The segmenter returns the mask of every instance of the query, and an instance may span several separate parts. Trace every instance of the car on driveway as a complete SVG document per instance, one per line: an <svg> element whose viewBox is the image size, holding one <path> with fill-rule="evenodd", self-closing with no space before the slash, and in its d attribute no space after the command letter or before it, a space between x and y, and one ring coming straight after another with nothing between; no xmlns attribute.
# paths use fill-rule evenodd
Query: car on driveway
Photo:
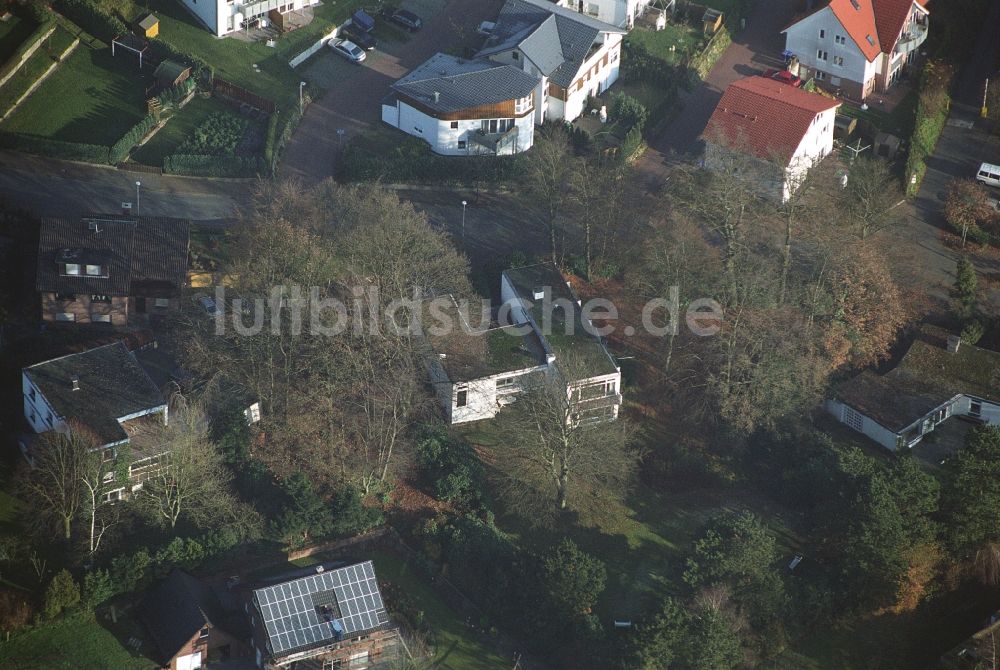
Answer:
<svg viewBox="0 0 1000 670"><path fill-rule="evenodd" d="M330 40L329 45L334 52L346 59L354 63L359 65L365 60L367 56L364 50L349 40L335 40Z"/></svg>
<svg viewBox="0 0 1000 670"><path fill-rule="evenodd" d="M199 294L195 296L197 302L200 306L207 314L209 316L217 318L223 316L223 312L212 297L205 294Z"/></svg>
<svg viewBox="0 0 1000 670"><path fill-rule="evenodd" d="M364 30L357 25L352 23L344 27L342 31L353 43L365 50L372 50L376 48L377 44L377 39L369 33Z"/></svg>
<svg viewBox="0 0 1000 670"><path fill-rule="evenodd" d="M404 9L398 9L390 14L388 17L389 20L405 28L411 32L416 32L422 28L422 19L414 13Z"/></svg>

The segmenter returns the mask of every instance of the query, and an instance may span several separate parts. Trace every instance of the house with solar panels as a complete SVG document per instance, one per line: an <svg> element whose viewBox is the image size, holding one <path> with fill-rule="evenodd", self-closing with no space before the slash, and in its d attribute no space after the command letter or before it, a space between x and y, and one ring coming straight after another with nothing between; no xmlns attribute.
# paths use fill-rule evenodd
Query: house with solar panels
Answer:
<svg viewBox="0 0 1000 670"><path fill-rule="evenodd" d="M310 574L254 589L248 604L256 661L259 668L340 668L356 670L381 667L396 660L401 645L398 628L390 621L371 560L345 566L330 568L320 565Z"/></svg>

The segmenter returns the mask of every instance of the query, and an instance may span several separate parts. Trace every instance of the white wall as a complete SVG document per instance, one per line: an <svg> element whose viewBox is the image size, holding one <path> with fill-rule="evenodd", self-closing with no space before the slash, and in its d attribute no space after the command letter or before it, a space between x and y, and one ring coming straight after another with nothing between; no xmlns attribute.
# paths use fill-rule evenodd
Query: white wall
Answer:
<svg viewBox="0 0 1000 670"><path fill-rule="evenodd" d="M495 375L463 383L452 384L449 388L450 394L445 405L450 423L456 424L492 418L498 413L503 406L514 401L517 395L524 390L523 378L533 373L544 372L548 366L544 365ZM467 390L467 401L465 406L457 407L458 390ZM497 380L513 378L515 381L512 387L497 388Z"/></svg>
<svg viewBox="0 0 1000 670"><path fill-rule="evenodd" d="M833 86L841 85L832 78L840 78L862 83L874 76L877 69L877 62L869 63L863 52L843 27L830 8L827 7L786 28L786 49L798 57L800 63L812 70L820 70L827 73L827 83ZM817 53L820 49L829 53L826 61L817 59ZM835 66L835 60L838 56L843 58L843 66ZM836 35L845 37L843 45L837 44ZM820 30L825 31L825 36L820 39ZM877 35L873 34L873 38L877 39Z"/></svg>
<svg viewBox="0 0 1000 670"><path fill-rule="evenodd" d="M22 372L22 390L24 402L24 417L35 433L41 433L54 429L62 431L66 431L66 423L52 407L39 390L30 380L27 374ZM52 425L50 426L47 420L48 415L52 417ZM34 400L30 399L32 390L34 391Z"/></svg>
<svg viewBox="0 0 1000 670"><path fill-rule="evenodd" d="M833 138L834 124L837 107L816 115L810 126L790 160L786 172L785 183L783 187L783 201L787 201L796 188L800 185L805 178L809 170L833 150Z"/></svg>
<svg viewBox="0 0 1000 670"><path fill-rule="evenodd" d="M456 120L441 120L426 114L401 100L397 100L396 106L382 104L382 121L407 133L425 140L434 152L443 155L468 155L478 153L477 149L468 138L470 134L480 129L482 125L482 119ZM533 144L534 129L533 114L530 112L514 120L519 132L515 142L502 150L500 155L507 155L528 150ZM466 141L466 148L459 148L458 141ZM457 123L458 128L452 128L452 123Z"/></svg>
<svg viewBox="0 0 1000 670"><path fill-rule="evenodd" d="M862 428L861 432L881 445L891 451L895 451L897 443L897 435L861 413L862 423ZM845 413L849 409L846 405L836 400L830 399L825 402L825 409L838 420L846 425L851 426L845 420Z"/></svg>
<svg viewBox="0 0 1000 670"><path fill-rule="evenodd" d="M215 35L220 36L228 32L226 17L232 15L235 4L229 4L224 0L181 0L182 4L202 22Z"/></svg>

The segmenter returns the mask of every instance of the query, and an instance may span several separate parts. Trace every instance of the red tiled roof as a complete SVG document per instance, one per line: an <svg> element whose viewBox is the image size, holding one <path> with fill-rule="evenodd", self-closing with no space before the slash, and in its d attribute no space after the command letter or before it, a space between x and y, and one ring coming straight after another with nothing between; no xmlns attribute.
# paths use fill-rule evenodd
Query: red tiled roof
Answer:
<svg viewBox="0 0 1000 670"><path fill-rule="evenodd" d="M874 10L879 42L883 52L887 53L891 52L915 1L923 8L925 2L921 0L874 0Z"/></svg>
<svg viewBox="0 0 1000 670"><path fill-rule="evenodd" d="M869 62L875 60L881 52L873 5L875 0L831 0L829 7L852 39L858 46Z"/></svg>
<svg viewBox="0 0 1000 670"><path fill-rule="evenodd" d="M817 114L840 106L839 101L800 89L770 78L755 76L734 82L727 88L708 123L704 136L709 141L726 143L735 148L746 148L757 157L767 160L783 157L787 160L794 154Z"/></svg>

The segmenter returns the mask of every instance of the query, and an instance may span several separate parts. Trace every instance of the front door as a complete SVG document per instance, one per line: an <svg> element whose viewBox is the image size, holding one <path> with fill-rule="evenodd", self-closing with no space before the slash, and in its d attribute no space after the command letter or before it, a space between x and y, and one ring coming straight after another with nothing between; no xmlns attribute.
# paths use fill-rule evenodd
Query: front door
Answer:
<svg viewBox="0 0 1000 670"><path fill-rule="evenodd" d="M146 298L142 297L138 297L136 300L136 311L139 313L146 313Z"/></svg>

